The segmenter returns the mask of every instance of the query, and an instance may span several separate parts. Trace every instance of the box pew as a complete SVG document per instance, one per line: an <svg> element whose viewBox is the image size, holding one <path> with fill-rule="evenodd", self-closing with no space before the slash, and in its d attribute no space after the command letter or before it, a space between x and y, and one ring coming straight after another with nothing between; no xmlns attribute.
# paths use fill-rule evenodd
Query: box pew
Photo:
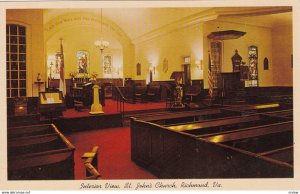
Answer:
<svg viewBox="0 0 300 194"><path fill-rule="evenodd" d="M284 166L288 168L293 168L293 122L285 122L287 123L282 123L272 126L262 126L255 129L251 129L234 133L230 133L207 137L203 138L204 140L209 141L215 143L222 144L231 148L237 149L237 151L241 152L245 151L250 153L261 159L271 161L276 164Z"/></svg>
<svg viewBox="0 0 300 194"><path fill-rule="evenodd" d="M179 131L200 137L205 136L212 134L216 134L220 133L236 131L236 130L240 131L240 130L259 126L268 125L281 122L289 121L291 119L285 118L275 118L264 115L255 114L253 115L243 116L226 118L220 119L216 119L207 121L190 123L176 125L172 125L164 126L170 129L175 131Z"/></svg>
<svg viewBox="0 0 300 194"><path fill-rule="evenodd" d="M145 116L144 115L140 117L135 117L136 119L140 119L144 121L150 122L162 125L178 124L180 123L193 122L211 119L222 118L242 115L243 113L237 111L216 108L212 109L205 109L194 111L174 112L167 112L156 114L152 114Z"/></svg>
<svg viewBox="0 0 300 194"><path fill-rule="evenodd" d="M259 104L253 105L235 106L229 106L224 109L237 111L244 112L261 113L271 112L276 111L278 111L290 109L293 107L290 107L276 103L272 103L274 104Z"/></svg>
<svg viewBox="0 0 300 194"><path fill-rule="evenodd" d="M293 121L288 121L266 125L253 126L245 129L236 129L236 131L223 131L213 135L208 131L206 136L199 137L196 135L187 133L184 131L178 131L153 123L132 118L131 127L131 159L138 165L148 170L160 178L235 178L274 178L293 177L293 166L290 160L294 151L290 148L292 139ZM265 143L259 152L254 152L221 142L213 141L221 139L222 135L233 136L238 137L246 139L252 139L252 148L257 142L257 147L260 147L259 141ZM288 155L287 162L282 159L285 155ZM282 142L277 139L284 135Z"/></svg>
<svg viewBox="0 0 300 194"><path fill-rule="evenodd" d="M74 179L74 152L75 148L56 127L57 126L53 125L49 125L55 133L39 135L11 138L8 141L8 180L59 180Z"/></svg>
<svg viewBox="0 0 300 194"><path fill-rule="evenodd" d="M52 129L51 125L47 124L43 124L41 125L33 125L18 127L9 127L7 132L8 138L9 139L14 138L31 136L47 134L52 134L56 132Z"/></svg>
<svg viewBox="0 0 300 194"><path fill-rule="evenodd" d="M273 117L286 118L293 119L293 109L287 109L289 110L276 111L265 113L265 115L268 115Z"/></svg>
<svg viewBox="0 0 300 194"><path fill-rule="evenodd" d="M59 137L57 134L49 134L45 135L42 135L26 137L14 138L9 140L8 143L8 157L12 156L16 156L20 155L25 154L40 152L49 151L49 150L58 149L62 147L64 147L64 143Z"/></svg>

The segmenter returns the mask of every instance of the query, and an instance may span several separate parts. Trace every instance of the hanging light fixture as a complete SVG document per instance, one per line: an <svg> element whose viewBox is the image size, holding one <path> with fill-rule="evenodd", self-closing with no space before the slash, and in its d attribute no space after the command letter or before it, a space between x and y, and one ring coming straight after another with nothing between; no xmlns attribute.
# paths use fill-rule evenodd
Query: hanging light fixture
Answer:
<svg viewBox="0 0 300 194"><path fill-rule="evenodd" d="M109 42L104 40L103 41L102 26L102 7L101 10L101 39L94 42L96 43L94 43L97 49L98 48L101 52L102 55L104 49L108 48L109 44Z"/></svg>

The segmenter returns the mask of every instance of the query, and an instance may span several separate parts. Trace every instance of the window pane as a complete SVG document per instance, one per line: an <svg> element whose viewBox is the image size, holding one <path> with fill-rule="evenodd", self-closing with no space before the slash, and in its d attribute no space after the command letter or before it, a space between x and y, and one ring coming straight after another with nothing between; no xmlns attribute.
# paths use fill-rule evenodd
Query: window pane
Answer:
<svg viewBox="0 0 300 194"><path fill-rule="evenodd" d="M13 80L11 81L12 87L13 88L18 88L18 80Z"/></svg>
<svg viewBox="0 0 300 194"><path fill-rule="evenodd" d="M10 25L10 34L12 34L17 35L17 25Z"/></svg>
<svg viewBox="0 0 300 194"><path fill-rule="evenodd" d="M6 61L9 61L10 60L9 55L10 54L6 54Z"/></svg>
<svg viewBox="0 0 300 194"><path fill-rule="evenodd" d="M7 88L10 88L10 80L7 80Z"/></svg>
<svg viewBox="0 0 300 194"><path fill-rule="evenodd" d="M18 70L18 63L16 62L11 62L11 70Z"/></svg>
<svg viewBox="0 0 300 194"><path fill-rule="evenodd" d="M9 70L10 70L10 63L8 62L6 62L6 69Z"/></svg>
<svg viewBox="0 0 300 194"><path fill-rule="evenodd" d="M11 54L11 61L17 61L18 59L18 55L16 54Z"/></svg>
<svg viewBox="0 0 300 194"><path fill-rule="evenodd" d="M19 48L19 52L22 53L26 53L26 45L20 45Z"/></svg>
<svg viewBox="0 0 300 194"><path fill-rule="evenodd" d="M10 44L17 44L18 43L17 38L17 36L11 36L10 39Z"/></svg>
<svg viewBox="0 0 300 194"><path fill-rule="evenodd" d="M6 36L6 42L8 45L9 41L9 36Z"/></svg>
<svg viewBox="0 0 300 194"><path fill-rule="evenodd" d="M26 44L26 38L24 37L19 37L19 44Z"/></svg>
<svg viewBox="0 0 300 194"><path fill-rule="evenodd" d="M20 77L18 78L22 79L26 79L26 71L20 71Z"/></svg>
<svg viewBox="0 0 300 194"><path fill-rule="evenodd" d="M9 79L10 79L10 72L7 72L6 74L6 78Z"/></svg>
<svg viewBox="0 0 300 194"><path fill-rule="evenodd" d="M19 69L22 70L26 70L26 63L22 62L20 62L19 65Z"/></svg>
<svg viewBox="0 0 300 194"><path fill-rule="evenodd" d="M20 89L20 96L26 96L26 89Z"/></svg>
<svg viewBox="0 0 300 194"><path fill-rule="evenodd" d="M16 71L11 71L11 79L18 79L18 72Z"/></svg>
<svg viewBox="0 0 300 194"><path fill-rule="evenodd" d="M24 80L20 80L20 88L26 88L26 81Z"/></svg>
<svg viewBox="0 0 300 194"><path fill-rule="evenodd" d="M26 59L26 54L19 54L19 61L24 61L25 63Z"/></svg>
<svg viewBox="0 0 300 194"><path fill-rule="evenodd" d="M12 52L16 53L18 50L17 45L11 45L10 48L10 52Z"/></svg>
<svg viewBox="0 0 300 194"><path fill-rule="evenodd" d="M26 31L25 32L25 27L19 26L19 35L25 35Z"/></svg>
<svg viewBox="0 0 300 194"><path fill-rule="evenodd" d="M11 90L12 94L11 97L17 97L18 95L18 89L13 89Z"/></svg>

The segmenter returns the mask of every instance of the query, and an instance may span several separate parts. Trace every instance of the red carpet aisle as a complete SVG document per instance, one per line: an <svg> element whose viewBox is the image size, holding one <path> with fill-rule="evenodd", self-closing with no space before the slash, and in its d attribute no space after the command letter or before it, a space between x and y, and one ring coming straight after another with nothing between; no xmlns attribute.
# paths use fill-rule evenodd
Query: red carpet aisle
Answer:
<svg viewBox="0 0 300 194"><path fill-rule="evenodd" d="M125 103L125 111L131 111L144 110L159 109L166 108L166 103L164 102L150 102L148 103L137 103L135 104ZM68 118L79 117L90 116L89 111L90 110L85 110L80 112L75 110L76 109L69 109L63 112L63 117ZM103 108L104 113L107 114L111 114L118 113L117 108L117 102L113 100L109 99L106 100L106 104Z"/></svg>
<svg viewBox="0 0 300 194"><path fill-rule="evenodd" d="M155 179L156 177L143 169L139 167L132 162L130 156L131 156L130 149L130 128L126 127L127 128L115 128L98 130L79 132L66 136L72 143L76 147L75 156L75 179L85 179L85 169L81 157L84 153L92 150L93 146L99 146L98 153L98 170L102 176L101 179Z"/></svg>

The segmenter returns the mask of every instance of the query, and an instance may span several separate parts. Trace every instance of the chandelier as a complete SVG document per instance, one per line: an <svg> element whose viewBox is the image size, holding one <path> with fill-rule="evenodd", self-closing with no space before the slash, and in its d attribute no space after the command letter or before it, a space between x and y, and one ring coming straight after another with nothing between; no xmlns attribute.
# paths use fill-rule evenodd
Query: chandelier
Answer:
<svg viewBox="0 0 300 194"><path fill-rule="evenodd" d="M101 39L94 42L96 43L94 43L97 49L98 48L101 52L102 55L104 49L108 48L109 44L109 42L104 40L103 41L102 26L102 7L101 10Z"/></svg>

